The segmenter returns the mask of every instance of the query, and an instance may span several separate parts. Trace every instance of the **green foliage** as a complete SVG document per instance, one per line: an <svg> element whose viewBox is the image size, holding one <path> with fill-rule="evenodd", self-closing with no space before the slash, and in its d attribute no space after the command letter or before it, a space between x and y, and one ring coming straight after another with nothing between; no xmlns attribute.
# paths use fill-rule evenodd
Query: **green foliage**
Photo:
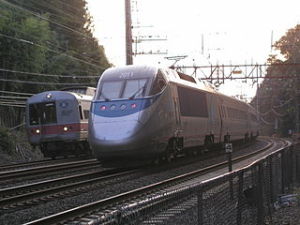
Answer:
<svg viewBox="0 0 300 225"><path fill-rule="evenodd" d="M296 131L296 119L298 111L296 107L297 103L299 104L299 99L297 99L300 85L300 66L296 64L300 64L300 25L298 25L293 28L288 30L288 32L276 42L274 46L281 54L281 56L271 55L268 60L269 65L267 72L266 78L257 91L257 95L253 102L256 106L258 100L259 110L262 114L264 119L270 122L277 120L278 130L273 132L278 132L284 135L287 135L289 129ZM278 79L268 79L268 77L277 78ZM289 77L288 79L284 79L284 77ZM283 55L285 59L281 59Z"/></svg>
<svg viewBox="0 0 300 225"><path fill-rule="evenodd" d="M105 55L103 46L99 45L98 41L93 35L93 31L92 18L88 12L86 0L4 0L0 2L0 68L15 71L20 71L41 74L70 75L80 76L101 75L104 70L111 66ZM86 79L77 79L53 76L39 76L21 73L14 73L7 71L0 71L0 79L11 80L19 80L29 82L41 82L48 85L32 85L32 84L0 80L0 90L29 93L37 93L48 90L59 89L63 87L62 85L49 85L51 83L89 83L96 86L96 79L84 78ZM22 114L15 108L8 109L17 111L18 118L19 124L22 120ZM0 115L7 110L7 107L0 106ZM11 126L18 125L13 123Z"/></svg>
<svg viewBox="0 0 300 225"><path fill-rule="evenodd" d="M15 143L13 138L12 135L9 130L5 128L0 126L0 150L4 152L11 153L14 151L15 147Z"/></svg>

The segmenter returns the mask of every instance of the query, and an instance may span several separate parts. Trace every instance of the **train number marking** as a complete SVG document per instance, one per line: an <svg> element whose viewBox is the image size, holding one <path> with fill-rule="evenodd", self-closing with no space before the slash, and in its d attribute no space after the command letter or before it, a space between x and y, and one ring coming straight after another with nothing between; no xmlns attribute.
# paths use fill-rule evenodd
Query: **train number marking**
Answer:
<svg viewBox="0 0 300 225"><path fill-rule="evenodd" d="M134 76L133 73L134 72L125 72L121 73L122 74L118 77L121 79L125 79L132 78Z"/></svg>

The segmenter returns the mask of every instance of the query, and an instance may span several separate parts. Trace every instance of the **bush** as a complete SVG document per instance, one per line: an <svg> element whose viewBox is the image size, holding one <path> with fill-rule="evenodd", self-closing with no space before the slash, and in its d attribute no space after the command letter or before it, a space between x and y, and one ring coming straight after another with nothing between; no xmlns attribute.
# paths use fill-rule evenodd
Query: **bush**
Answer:
<svg viewBox="0 0 300 225"><path fill-rule="evenodd" d="M3 127L0 126L0 150L4 152L11 153L14 151L15 147L15 142L12 134L7 128Z"/></svg>

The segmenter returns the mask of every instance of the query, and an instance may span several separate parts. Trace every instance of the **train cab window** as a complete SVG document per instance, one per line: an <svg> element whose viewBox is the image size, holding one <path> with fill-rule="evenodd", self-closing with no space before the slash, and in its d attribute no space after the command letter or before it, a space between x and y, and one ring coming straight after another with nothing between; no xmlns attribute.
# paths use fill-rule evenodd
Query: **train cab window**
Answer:
<svg viewBox="0 0 300 225"><path fill-rule="evenodd" d="M166 84L166 82L163 76L161 71L159 70L155 79L153 83L152 90L151 88L150 95L154 95L160 92L165 88Z"/></svg>
<svg viewBox="0 0 300 225"><path fill-rule="evenodd" d="M37 105L38 104L30 104L29 107L29 121L30 125L37 125L41 122L39 122L40 119L38 110Z"/></svg>
<svg viewBox="0 0 300 225"><path fill-rule="evenodd" d="M101 90L98 94L97 99L100 100L116 99L120 97L120 93L122 89L123 85L123 81L104 81L102 85Z"/></svg>
<svg viewBox="0 0 300 225"><path fill-rule="evenodd" d="M54 102L50 102L52 103L45 103L43 108L42 120L42 124L46 124L55 123L57 122L56 113L56 106Z"/></svg>
<svg viewBox="0 0 300 225"><path fill-rule="evenodd" d="M127 80L126 82L122 96L122 98L134 98L143 97L145 93L147 81L147 79L136 79L132 80Z"/></svg>
<svg viewBox="0 0 300 225"><path fill-rule="evenodd" d="M45 124L57 123L56 109L56 107L55 102L49 102L47 103L43 103L31 104L29 107L29 115L30 125Z"/></svg>
<svg viewBox="0 0 300 225"><path fill-rule="evenodd" d="M139 79L129 79L117 81L105 81L102 83L101 90L98 94L97 99L100 100L106 100L104 101L115 99L131 99L139 97L143 97L145 96L149 78L141 78Z"/></svg>

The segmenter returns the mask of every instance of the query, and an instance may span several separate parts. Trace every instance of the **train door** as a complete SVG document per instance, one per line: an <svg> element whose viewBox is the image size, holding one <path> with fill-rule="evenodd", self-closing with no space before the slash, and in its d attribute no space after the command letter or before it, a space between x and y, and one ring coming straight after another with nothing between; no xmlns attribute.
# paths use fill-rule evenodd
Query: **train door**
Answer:
<svg viewBox="0 0 300 225"><path fill-rule="evenodd" d="M177 91L177 87L174 85L172 89L173 102L174 106L175 118L176 125L175 130L176 130L175 132L178 136L182 135L182 131L181 118L179 100Z"/></svg>
<svg viewBox="0 0 300 225"><path fill-rule="evenodd" d="M206 134L213 135L214 139L214 142L219 142L221 137L220 136L221 120L219 111L219 107L220 103L219 99L215 96L211 94L208 94L209 110L208 130L208 133Z"/></svg>
<svg viewBox="0 0 300 225"><path fill-rule="evenodd" d="M31 134L34 136L30 137L36 139L35 142L40 142L42 131L41 120L40 111L38 107L39 104L29 104L28 111L28 115L27 122L29 125L30 129L33 128L32 132L33 131L35 133Z"/></svg>
<svg viewBox="0 0 300 225"><path fill-rule="evenodd" d="M176 127L177 129L181 129L181 121L179 107L179 103L178 98L174 98L174 109L175 113Z"/></svg>
<svg viewBox="0 0 300 225"><path fill-rule="evenodd" d="M225 134L224 128L225 126L225 118L226 116L224 103L221 98L220 100L219 98L219 102L220 104L218 106L220 121L219 138L219 140L217 141L221 142L224 140L222 139Z"/></svg>

